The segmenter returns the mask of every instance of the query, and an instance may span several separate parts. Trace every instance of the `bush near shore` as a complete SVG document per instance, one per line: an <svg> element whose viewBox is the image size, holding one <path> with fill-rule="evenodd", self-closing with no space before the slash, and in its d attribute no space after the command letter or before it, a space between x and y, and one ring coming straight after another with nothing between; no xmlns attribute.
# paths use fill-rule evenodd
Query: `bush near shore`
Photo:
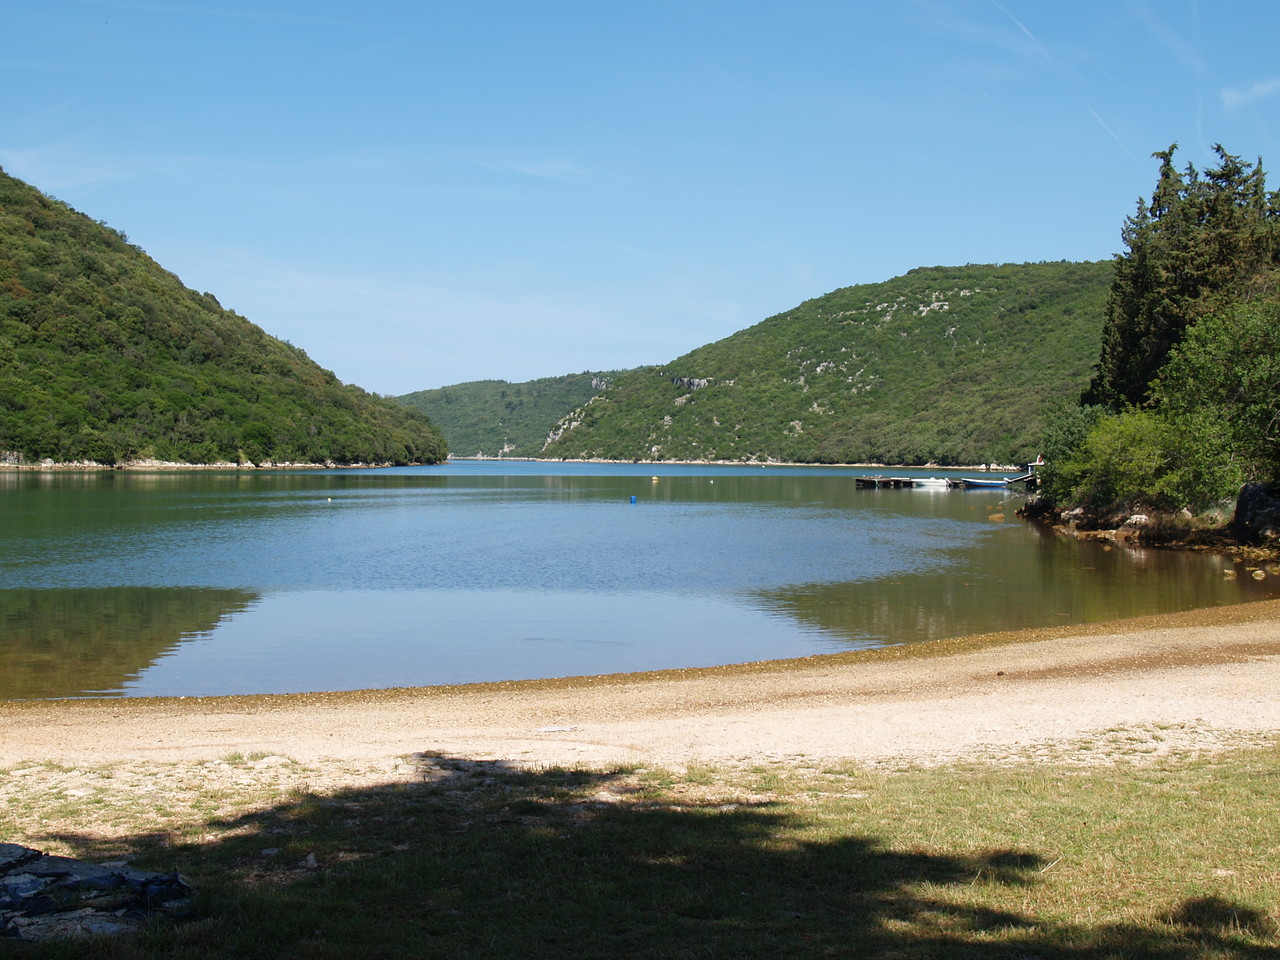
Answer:
<svg viewBox="0 0 1280 960"><path fill-rule="evenodd" d="M1082 508L1088 517L1109 518L1127 512L1175 516L1184 510L1200 515L1219 511L1247 485L1280 482L1280 287L1280 193L1267 191L1261 161L1252 165L1216 146L1217 165L1202 172L1189 164L1181 171L1172 162L1176 145L1157 153L1161 172L1149 203L1142 199L1122 230L1127 250L1116 257L1097 372L1080 405L1062 411L1045 435L1042 491L1051 503L1066 508Z"/></svg>

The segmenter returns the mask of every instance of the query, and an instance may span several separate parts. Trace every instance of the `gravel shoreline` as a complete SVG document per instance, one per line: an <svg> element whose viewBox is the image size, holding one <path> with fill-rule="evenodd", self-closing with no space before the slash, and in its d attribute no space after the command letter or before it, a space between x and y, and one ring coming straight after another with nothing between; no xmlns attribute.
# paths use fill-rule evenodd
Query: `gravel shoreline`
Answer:
<svg viewBox="0 0 1280 960"><path fill-rule="evenodd" d="M286 758L328 781L374 777L411 769L416 757L433 755L534 766L559 765L601 767L622 763L669 766L849 762L872 766L1054 759L1070 762L1112 762L1275 742L1280 727L1280 600L1098 624L987 635L935 643L717 668L464 686L273 696L0 703L0 769L36 762L75 765L150 763L203 764L234 755Z"/></svg>

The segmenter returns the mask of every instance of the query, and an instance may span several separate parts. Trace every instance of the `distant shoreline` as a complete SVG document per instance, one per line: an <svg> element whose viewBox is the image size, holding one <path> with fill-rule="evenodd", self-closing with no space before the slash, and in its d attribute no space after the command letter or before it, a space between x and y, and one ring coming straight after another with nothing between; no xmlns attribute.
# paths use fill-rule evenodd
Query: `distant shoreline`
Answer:
<svg viewBox="0 0 1280 960"><path fill-rule="evenodd" d="M89 461L58 462L54 461L42 461L34 463L0 463L0 472L94 472L117 471L217 471L306 470L351 469L375 469L396 466L390 463L358 463L354 464L322 463L238 463L224 462L197 464L150 460L141 460L115 464L105 464ZM431 466L440 465L448 461L441 461L437 463L413 463L405 466Z"/></svg>
<svg viewBox="0 0 1280 960"><path fill-rule="evenodd" d="M947 466L934 463L910 465L904 464L864 463L758 460L675 460L576 458L497 457L475 456L451 456L448 461L562 463L589 463L660 466L665 465L690 466L825 467L885 470L924 470L990 472L1005 472L1021 470L1017 465L997 464L961 465Z"/></svg>
<svg viewBox="0 0 1280 960"><path fill-rule="evenodd" d="M630 460L513 457L451 456L444 461L407 464L376 463L339 464L334 462L320 463L242 463L222 462L198 464L151 460L129 461L117 464L106 464L89 461L0 462L0 472L30 472L53 471L61 472L142 471L199 471L324 470L379 469L395 466L443 466L455 461L496 463L505 462L563 464L610 464L633 465L792 467L823 467L886 470L923 470L989 472L1009 472L1021 469L1015 465L998 465L992 464L945 466L934 464L915 465L868 463L831 463L780 461L704 460Z"/></svg>

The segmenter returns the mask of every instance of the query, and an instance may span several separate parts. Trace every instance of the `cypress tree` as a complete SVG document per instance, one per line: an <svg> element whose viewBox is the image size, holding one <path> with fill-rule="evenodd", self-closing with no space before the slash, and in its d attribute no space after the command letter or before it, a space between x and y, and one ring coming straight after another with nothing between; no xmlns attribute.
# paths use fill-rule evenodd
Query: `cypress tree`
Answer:
<svg viewBox="0 0 1280 960"><path fill-rule="evenodd" d="M1181 173L1173 163L1176 144L1152 155L1160 160L1159 178L1149 204L1140 199L1135 214L1126 219L1121 235L1127 250L1115 257L1116 272L1109 297L1098 370L1082 401L1115 409L1148 403L1150 384L1188 328L1197 319L1236 300L1247 299L1269 289L1280 259L1280 202L1276 193L1267 194L1262 164L1245 163L1216 144L1217 165L1202 174L1189 164Z"/></svg>

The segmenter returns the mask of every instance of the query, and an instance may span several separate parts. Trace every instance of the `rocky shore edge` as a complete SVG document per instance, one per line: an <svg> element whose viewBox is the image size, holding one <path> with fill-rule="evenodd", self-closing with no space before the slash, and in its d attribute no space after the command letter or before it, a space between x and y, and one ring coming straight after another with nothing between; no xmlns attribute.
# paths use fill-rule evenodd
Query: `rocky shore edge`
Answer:
<svg viewBox="0 0 1280 960"><path fill-rule="evenodd" d="M1280 483L1255 482L1243 485L1229 518L1225 509L1197 517L1187 510L1172 512L1135 504L1118 505L1105 510L1090 510L1084 507L1061 508L1040 496L1031 496L1015 513L1021 519L1046 526L1059 533L1085 539L1124 542L1153 547L1217 551L1252 560L1280 560Z"/></svg>

